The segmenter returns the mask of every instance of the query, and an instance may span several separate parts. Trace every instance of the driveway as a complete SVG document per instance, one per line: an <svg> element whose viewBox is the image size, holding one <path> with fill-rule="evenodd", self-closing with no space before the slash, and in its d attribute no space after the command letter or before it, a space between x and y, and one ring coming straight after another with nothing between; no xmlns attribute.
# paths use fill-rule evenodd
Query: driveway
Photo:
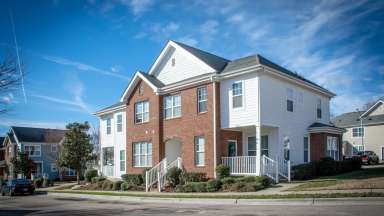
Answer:
<svg viewBox="0 0 384 216"><path fill-rule="evenodd" d="M54 215L58 216L65 215L156 215L162 215L166 216L173 215L233 215L237 216L256 215L290 215L294 216L307 215L330 215L334 216L341 215L354 215L375 216L380 215L384 210L384 206L376 203L370 204L366 202L360 204L358 203L347 205L332 205L328 206L324 205L318 206L305 205L301 206L300 205L256 206L222 205L203 205L157 204L133 202L105 201L100 201L77 198L73 198L55 197L43 195L36 195L32 196L0 197L0 216L27 215Z"/></svg>

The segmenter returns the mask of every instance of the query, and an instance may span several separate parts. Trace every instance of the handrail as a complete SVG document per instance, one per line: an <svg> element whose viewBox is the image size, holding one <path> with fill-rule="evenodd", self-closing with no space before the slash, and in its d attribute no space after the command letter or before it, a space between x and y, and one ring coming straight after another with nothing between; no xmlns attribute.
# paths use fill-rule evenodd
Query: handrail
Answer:
<svg viewBox="0 0 384 216"><path fill-rule="evenodd" d="M173 161L169 164L167 164L167 162L166 158L165 158L156 165L146 172L146 192L148 192L151 186L155 184L157 181L158 185L158 189L160 193L162 191L161 190L164 186L166 182L166 175L169 169L173 167L176 167L181 168L182 159L179 157L174 161Z"/></svg>

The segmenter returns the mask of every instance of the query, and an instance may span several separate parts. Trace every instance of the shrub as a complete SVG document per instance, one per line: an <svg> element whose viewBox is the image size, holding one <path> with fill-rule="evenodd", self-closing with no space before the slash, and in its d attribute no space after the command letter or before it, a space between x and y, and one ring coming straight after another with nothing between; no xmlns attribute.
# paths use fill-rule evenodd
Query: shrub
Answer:
<svg viewBox="0 0 384 216"><path fill-rule="evenodd" d="M222 185L222 189L225 191L230 191L230 189L231 185L235 183L236 181L236 179L232 177L228 177L221 179Z"/></svg>
<svg viewBox="0 0 384 216"><path fill-rule="evenodd" d="M121 176L122 179L126 182L127 182L132 185L142 185L143 183L143 179L141 174L125 174Z"/></svg>
<svg viewBox="0 0 384 216"><path fill-rule="evenodd" d="M113 183L111 181L107 180L105 180L102 184L102 190L111 190L113 186Z"/></svg>
<svg viewBox="0 0 384 216"><path fill-rule="evenodd" d="M303 180L310 179L314 178L317 174L316 172L315 163L314 163L310 162L312 163L300 164L292 167L292 174L294 179L299 180Z"/></svg>
<svg viewBox="0 0 384 216"><path fill-rule="evenodd" d="M244 177L243 177L236 179L236 181L245 182L255 182L256 181L256 177L254 176L246 176Z"/></svg>
<svg viewBox="0 0 384 216"><path fill-rule="evenodd" d="M205 182L207 180L206 175L206 173L196 172L189 172L183 171L180 176L180 183L183 184L190 182Z"/></svg>
<svg viewBox="0 0 384 216"><path fill-rule="evenodd" d="M318 169L319 173L318 174L322 176L326 176L333 175L337 173L337 165L336 161L332 158L328 157L324 157L323 159L322 157L318 163Z"/></svg>
<svg viewBox="0 0 384 216"><path fill-rule="evenodd" d="M121 188L121 184L124 182L122 181L115 181L114 183L113 181L112 190L117 191L115 190L120 190Z"/></svg>
<svg viewBox="0 0 384 216"><path fill-rule="evenodd" d="M146 181L146 171L150 170L152 168L147 167L146 169L145 167L141 175L142 177L143 182L145 183Z"/></svg>
<svg viewBox="0 0 384 216"><path fill-rule="evenodd" d="M271 184L271 179L265 176L256 176L255 179L257 183L261 183L261 185L265 188L269 187Z"/></svg>
<svg viewBox="0 0 384 216"><path fill-rule="evenodd" d="M98 176L98 171L94 169L90 169L86 171L85 175L85 179L87 182L91 182L93 180L91 179Z"/></svg>
<svg viewBox="0 0 384 216"><path fill-rule="evenodd" d="M51 185L50 181L51 180L47 178L43 178L42 187L45 188L50 186Z"/></svg>
<svg viewBox="0 0 384 216"><path fill-rule="evenodd" d="M220 180L216 179L213 179L209 180L206 184L206 190L209 192L215 192L221 189L222 182Z"/></svg>
<svg viewBox="0 0 384 216"><path fill-rule="evenodd" d="M128 190L130 185L126 182L123 182L120 186L120 190L125 191L127 191Z"/></svg>
<svg viewBox="0 0 384 216"><path fill-rule="evenodd" d="M99 177L94 177L92 178L91 179L91 183L94 184L97 182L98 178Z"/></svg>
<svg viewBox="0 0 384 216"><path fill-rule="evenodd" d="M0 180L0 188L5 182L1 177Z"/></svg>
<svg viewBox="0 0 384 216"><path fill-rule="evenodd" d="M100 181L96 181L97 188L101 188L100 189L102 188L104 182L108 180L98 180Z"/></svg>
<svg viewBox="0 0 384 216"><path fill-rule="evenodd" d="M37 178L33 180L33 182L36 188L40 188L42 186L43 182L43 178Z"/></svg>
<svg viewBox="0 0 384 216"><path fill-rule="evenodd" d="M220 179L227 177L231 176L230 175L230 169L229 167L222 164L220 166L219 164L216 168L216 170L217 178Z"/></svg>
<svg viewBox="0 0 384 216"><path fill-rule="evenodd" d="M94 177L91 179L92 183L95 183L100 182L106 180L106 177L102 176L98 177Z"/></svg>
<svg viewBox="0 0 384 216"><path fill-rule="evenodd" d="M189 182L184 185L179 185L175 187L175 192L186 192L184 193L191 192L206 192L207 190L207 183L205 182Z"/></svg>
<svg viewBox="0 0 384 216"><path fill-rule="evenodd" d="M173 167L169 169L166 175L166 178L169 183L171 187L174 187L180 184L180 176L182 172L182 170L176 167Z"/></svg>
<svg viewBox="0 0 384 216"><path fill-rule="evenodd" d="M265 188L264 187L260 182L247 182L239 181L232 184L231 184L227 191L240 192L252 192L257 191Z"/></svg>

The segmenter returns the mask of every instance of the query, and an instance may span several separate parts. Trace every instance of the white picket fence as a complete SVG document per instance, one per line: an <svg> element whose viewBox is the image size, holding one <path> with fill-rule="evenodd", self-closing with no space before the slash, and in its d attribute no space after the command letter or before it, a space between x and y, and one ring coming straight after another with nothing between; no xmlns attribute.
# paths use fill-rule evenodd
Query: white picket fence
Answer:
<svg viewBox="0 0 384 216"><path fill-rule="evenodd" d="M234 157L222 157L222 164L229 167L231 175L256 175L256 169L257 171L256 165L257 161L256 156L236 156Z"/></svg>

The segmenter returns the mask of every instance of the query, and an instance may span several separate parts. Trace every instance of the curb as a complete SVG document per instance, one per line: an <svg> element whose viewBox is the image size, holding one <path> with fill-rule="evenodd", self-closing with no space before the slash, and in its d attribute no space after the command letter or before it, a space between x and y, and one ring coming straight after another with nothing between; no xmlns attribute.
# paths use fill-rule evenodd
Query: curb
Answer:
<svg viewBox="0 0 384 216"><path fill-rule="evenodd" d="M82 194L66 193L62 193L48 192L47 196L51 197L64 198L76 198L109 202L125 202L144 203L167 204L187 204L210 205L282 205L286 206L291 205L297 206L298 205L304 206L313 205L333 206L344 205L383 205L384 201L384 197L371 197L349 198L312 198L290 199L223 199L201 198L167 198L145 197L136 197L118 196L98 195Z"/></svg>

